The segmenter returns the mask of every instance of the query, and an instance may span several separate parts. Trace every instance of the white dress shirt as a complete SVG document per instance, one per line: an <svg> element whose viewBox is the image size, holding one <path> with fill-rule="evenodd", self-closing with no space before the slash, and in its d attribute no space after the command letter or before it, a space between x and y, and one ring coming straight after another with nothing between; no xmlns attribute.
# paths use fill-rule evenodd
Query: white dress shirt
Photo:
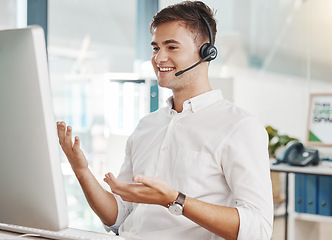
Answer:
<svg viewBox="0 0 332 240"><path fill-rule="evenodd" d="M172 98L168 100L168 107L162 108L142 119L133 133L128 140L126 150L126 157L118 178L123 181L132 182L133 174L138 174L163 179L170 187L191 197L209 203L223 206L236 207L240 217L240 224L238 239L262 240L271 238L273 225L273 203L268 154L268 139L266 131L257 119L223 98L220 90L213 90L183 102L183 112L179 113L172 109ZM170 213L167 208L157 205L139 204L125 202L119 196L115 195L118 205L118 217L115 225L119 226L120 236L142 239L174 240L178 239L203 240L223 239L183 216L175 216Z"/></svg>

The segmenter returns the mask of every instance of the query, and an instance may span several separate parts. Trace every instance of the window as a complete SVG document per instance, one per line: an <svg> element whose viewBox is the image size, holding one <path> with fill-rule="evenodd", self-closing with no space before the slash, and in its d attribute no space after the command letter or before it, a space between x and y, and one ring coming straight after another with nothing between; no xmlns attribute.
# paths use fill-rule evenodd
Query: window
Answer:
<svg viewBox="0 0 332 240"><path fill-rule="evenodd" d="M145 107L145 82L139 82L134 73L135 52L136 0L125 0L120 3L113 1L103 0L91 1L87 0L79 1L72 1L58 0L48 2L48 48L51 84L54 98L55 111L57 120L63 120L73 127L73 134L81 137L81 146L89 162L89 166L96 177L101 183L105 173L109 171L117 175L124 159L124 151L127 138L137 124L139 119L150 110ZM70 226L98 231L104 231L100 222L88 205L67 160L63 154L63 166L69 209L69 220Z"/></svg>

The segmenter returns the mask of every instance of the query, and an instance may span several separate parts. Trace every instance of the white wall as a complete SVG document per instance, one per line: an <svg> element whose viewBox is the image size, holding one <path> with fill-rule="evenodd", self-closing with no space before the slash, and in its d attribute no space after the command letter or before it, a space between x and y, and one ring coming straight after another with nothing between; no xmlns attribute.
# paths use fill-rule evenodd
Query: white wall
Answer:
<svg viewBox="0 0 332 240"><path fill-rule="evenodd" d="M247 68L235 71L234 82L234 103L240 106L255 115L261 121L264 126L270 125L278 130L282 134L286 134L292 137L298 138L305 143L306 141L306 132L308 116L309 98L311 93L332 93L332 78L331 81L308 80L304 78L300 78L291 76L281 75L269 72L262 73L257 70ZM332 151L331 147L329 151Z"/></svg>

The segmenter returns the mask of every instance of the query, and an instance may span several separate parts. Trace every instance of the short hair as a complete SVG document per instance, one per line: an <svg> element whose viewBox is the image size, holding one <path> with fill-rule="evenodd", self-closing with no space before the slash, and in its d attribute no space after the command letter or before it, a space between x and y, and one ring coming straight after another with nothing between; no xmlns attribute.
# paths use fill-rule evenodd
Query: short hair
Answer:
<svg viewBox="0 0 332 240"><path fill-rule="evenodd" d="M157 26L164 23L175 21L179 21L185 25L185 26L193 35L194 41L198 46L209 39L209 34L208 29L205 22L203 21L202 16L206 19L210 26L212 33L213 39L215 42L216 32L217 32L216 25L216 21L214 17L214 12L207 5L200 1L185 1L180 3L169 6L161 10L154 16L150 25L150 32L152 35Z"/></svg>

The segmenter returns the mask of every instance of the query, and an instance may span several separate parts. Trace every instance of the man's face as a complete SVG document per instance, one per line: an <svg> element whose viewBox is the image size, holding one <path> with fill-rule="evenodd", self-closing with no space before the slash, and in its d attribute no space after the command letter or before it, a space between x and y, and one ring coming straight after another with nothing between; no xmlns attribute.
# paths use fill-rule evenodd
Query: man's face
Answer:
<svg viewBox="0 0 332 240"><path fill-rule="evenodd" d="M195 72L199 68L195 68L177 77L175 75L176 72L186 69L195 63L200 60L198 47L194 42L192 35L189 30L182 25L177 20L172 22L164 23L157 26L152 36L152 40L151 44L153 49L153 52L151 61L158 80L159 85L173 90L179 90L193 83L195 79Z"/></svg>

